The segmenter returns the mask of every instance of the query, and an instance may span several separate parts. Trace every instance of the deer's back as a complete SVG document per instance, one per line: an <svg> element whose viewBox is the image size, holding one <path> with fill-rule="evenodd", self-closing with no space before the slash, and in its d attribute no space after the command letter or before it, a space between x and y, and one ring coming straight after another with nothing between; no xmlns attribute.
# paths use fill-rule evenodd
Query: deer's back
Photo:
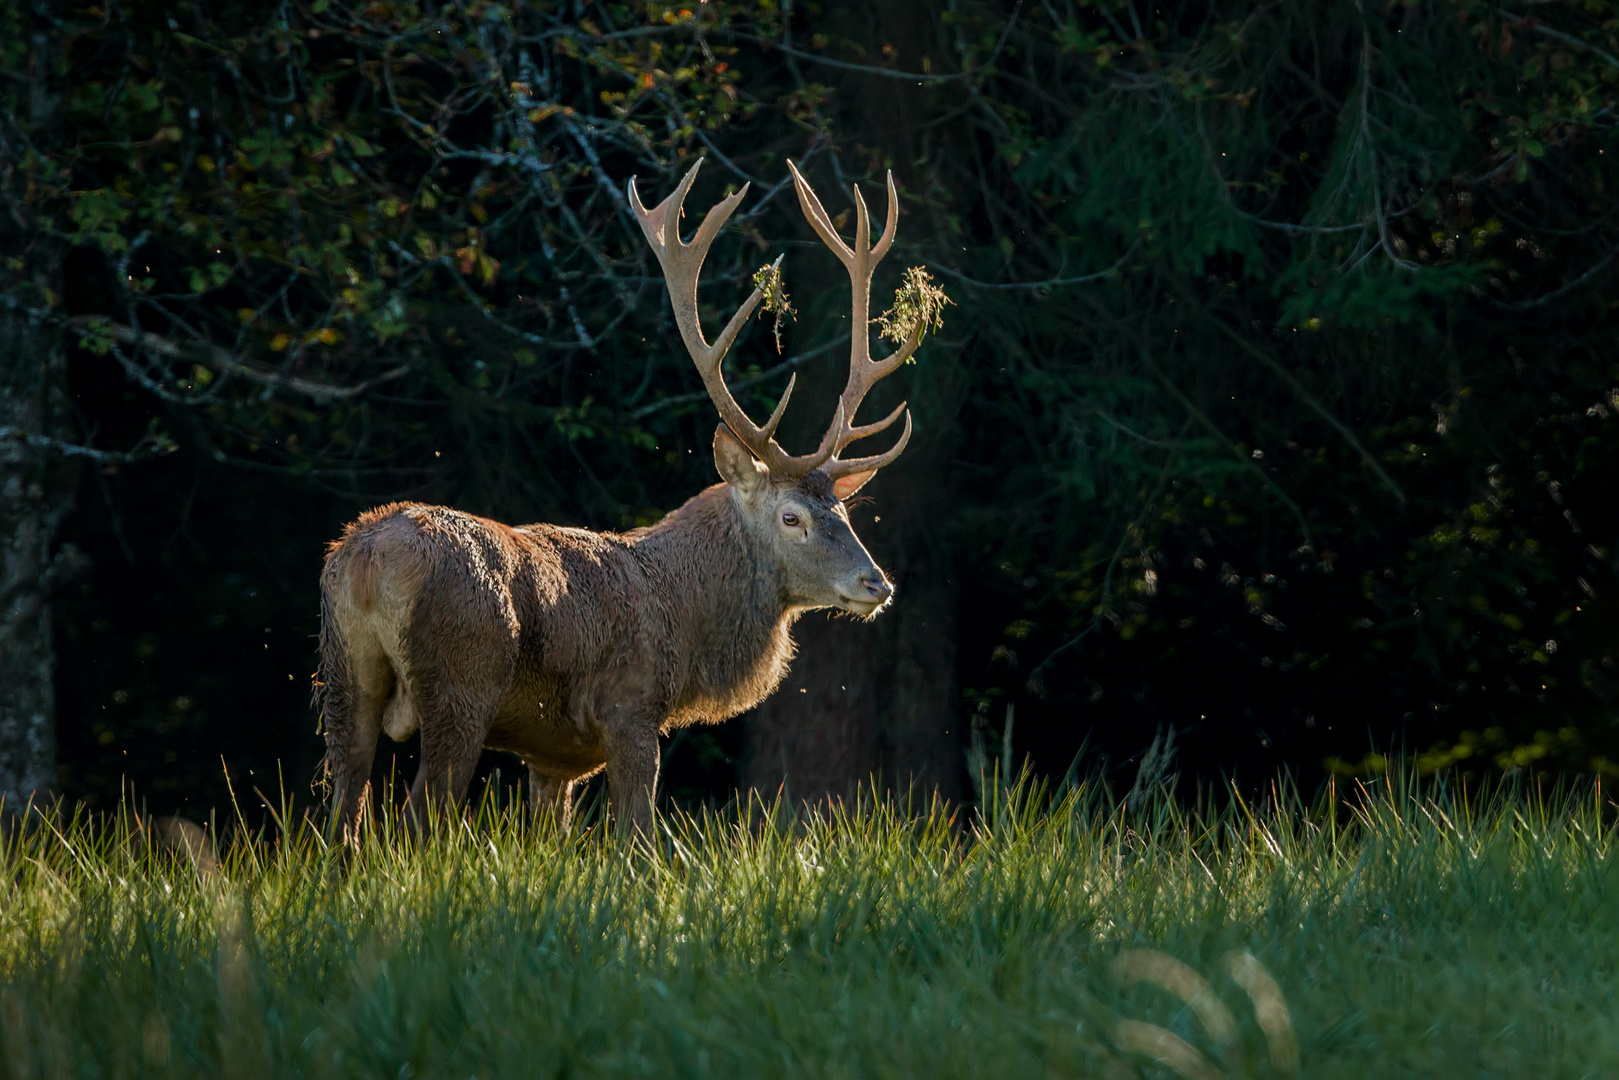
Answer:
<svg viewBox="0 0 1619 1080"><path fill-rule="evenodd" d="M406 683L431 671L469 672L510 685L519 680L534 692L565 692L574 681L588 679L615 655L633 649L648 611L641 571L621 537L547 525L513 527L448 508L415 504L394 504L369 512L350 525L328 555L322 582L328 605L352 650L359 651L371 637Z"/></svg>

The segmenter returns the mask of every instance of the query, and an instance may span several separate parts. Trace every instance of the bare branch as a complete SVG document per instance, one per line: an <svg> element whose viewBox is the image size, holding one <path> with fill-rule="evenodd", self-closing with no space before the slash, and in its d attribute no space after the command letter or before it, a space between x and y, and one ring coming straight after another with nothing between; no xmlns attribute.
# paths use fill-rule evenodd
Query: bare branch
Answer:
<svg viewBox="0 0 1619 1080"><path fill-rule="evenodd" d="M1515 14L1498 7L1498 14L1506 21L1545 36L1585 50L1595 55L1612 67L1619 68L1619 58L1583 40L1557 30L1545 24L1535 17Z"/></svg>
<svg viewBox="0 0 1619 1080"><path fill-rule="evenodd" d="M940 263L928 262L926 265L969 286L987 290L1037 290L1091 283L1109 277L1117 272L1141 246L1137 239L1116 262L1106 269L1095 273L1075 277L1047 279L1033 282L994 283L980 281L969 277Z"/></svg>
<svg viewBox="0 0 1619 1080"><path fill-rule="evenodd" d="M1514 302L1505 302L1491 299L1491 303L1502 310L1513 311L1527 311L1539 308L1570 293L1586 283L1609 265L1619 254L1619 246L1611 250L1580 276L1560 287L1539 297L1530 300Z"/></svg>
<svg viewBox="0 0 1619 1080"><path fill-rule="evenodd" d="M70 442L8 426L0 426L0 444L21 445L71 458L84 458L106 465L129 464L168 453L176 449L172 444L144 439L129 451L109 451Z"/></svg>
<svg viewBox="0 0 1619 1080"><path fill-rule="evenodd" d="M266 370L210 343L198 341L180 343L156 334L91 316L81 316L69 320L69 325L82 334L106 334L122 345L145 350L170 359L192 361L273 388L287 389L304 395L317 402L326 403L351 399L380 384L400 378L409 373L409 366L399 366L351 386L338 386Z"/></svg>
<svg viewBox="0 0 1619 1080"><path fill-rule="evenodd" d="M781 42L732 30L730 36L742 40L747 40L776 49L789 56L814 62L826 66L894 79L909 81L919 84L928 83L934 84L955 82L974 79L984 70L993 67L1021 13L1022 0L1018 0L997 42L984 61L978 68L946 75L903 72L867 65L841 61L796 49Z"/></svg>

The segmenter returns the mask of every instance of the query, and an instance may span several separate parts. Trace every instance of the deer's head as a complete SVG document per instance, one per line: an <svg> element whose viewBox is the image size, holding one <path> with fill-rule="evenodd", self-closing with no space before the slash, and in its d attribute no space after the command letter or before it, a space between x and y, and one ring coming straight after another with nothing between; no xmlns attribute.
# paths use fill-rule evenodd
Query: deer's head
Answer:
<svg viewBox="0 0 1619 1080"><path fill-rule="evenodd" d="M850 372L833 420L814 453L789 456L774 438L797 379L793 376L771 417L762 427L754 425L732 396L721 371L722 360L743 325L764 297L764 285L757 286L711 345L705 340L698 318L697 281L708 248L747 192L746 186L709 210L690 243L679 238L682 203L701 166L698 161L668 198L651 210L645 209L632 178L627 189L630 204L663 268L677 326L721 418L714 445L716 465L756 539L775 556L791 606L836 607L868 618L882 609L893 594L893 587L854 533L843 503L904 450L913 428L904 402L881 421L855 426L855 415L871 386L898 368L913 354L927 328L927 319L918 320L893 355L877 362L870 359L869 306L872 273L893 242L898 220L898 198L891 173L887 179L888 211L882 237L872 246L868 210L856 188L857 229L852 249L840 237L812 189L789 161L800 204L812 227L848 270L853 285ZM905 428L895 445L881 455L848 459L839 456L849 444L888 429L903 413Z"/></svg>

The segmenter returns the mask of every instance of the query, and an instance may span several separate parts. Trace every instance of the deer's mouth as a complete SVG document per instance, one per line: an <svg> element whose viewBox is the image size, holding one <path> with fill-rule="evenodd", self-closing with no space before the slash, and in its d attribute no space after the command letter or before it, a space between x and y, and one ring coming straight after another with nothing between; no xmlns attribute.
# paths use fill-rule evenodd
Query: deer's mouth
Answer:
<svg viewBox="0 0 1619 1080"><path fill-rule="evenodd" d="M893 588L886 581L862 577L853 594L838 590L839 604L845 610L862 617L872 617L892 600Z"/></svg>

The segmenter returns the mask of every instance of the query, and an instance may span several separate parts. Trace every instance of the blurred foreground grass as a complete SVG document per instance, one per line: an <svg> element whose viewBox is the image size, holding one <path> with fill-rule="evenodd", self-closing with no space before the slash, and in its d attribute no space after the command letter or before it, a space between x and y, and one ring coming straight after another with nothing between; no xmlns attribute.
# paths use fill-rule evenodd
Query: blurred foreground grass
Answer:
<svg viewBox="0 0 1619 1080"><path fill-rule="evenodd" d="M381 824L358 854L330 850L306 827L227 843L217 870L203 873L121 821L69 820L7 841L0 913L0 1067L14 1076L451 1077L586 1076L1196 1077L1619 1076L1619 890L1611 804L1593 788L1547 796L1504 790L1481 796L1409 788L1397 775L1336 803L1286 797L1190 812L1163 798L1128 812L1087 786L1050 798L1024 788L1004 795L979 820L869 806L797 823L763 809L661 819L661 843L636 851L603 839L599 827L569 838L489 805L418 843Z"/></svg>

